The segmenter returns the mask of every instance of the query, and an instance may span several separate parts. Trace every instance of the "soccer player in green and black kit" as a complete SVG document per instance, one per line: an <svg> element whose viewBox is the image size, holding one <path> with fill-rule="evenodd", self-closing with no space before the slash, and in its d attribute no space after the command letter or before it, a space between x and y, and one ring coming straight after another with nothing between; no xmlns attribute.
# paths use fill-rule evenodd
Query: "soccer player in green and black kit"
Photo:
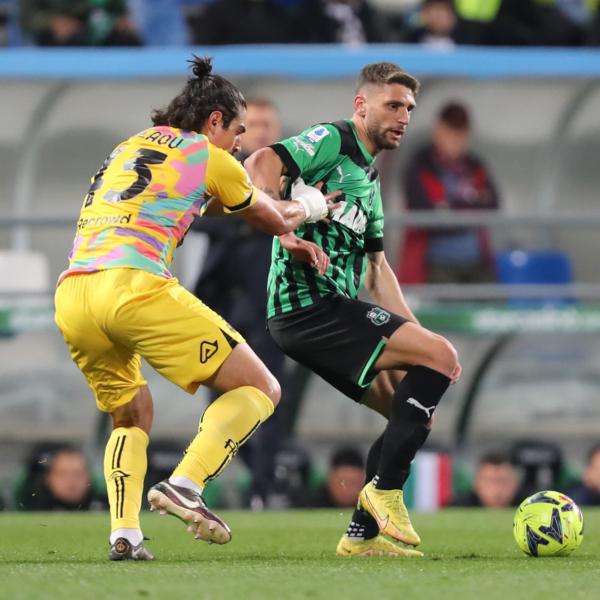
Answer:
<svg viewBox="0 0 600 600"><path fill-rule="evenodd" d="M384 62L364 66L359 75L352 119L320 124L250 156L245 165L256 185L276 197L281 175L293 182L291 197L322 181L326 192L340 190L339 205L330 213L330 222L309 224L275 240L268 286L268 328L273 338L285 353L314 371L346 395L389 418L385 430L370 449L367 461L367 480L350 523L337 548L339 556L372 555L421 556L420 552L403 548L384 536L416 547L420 542L404 506L402 489L409 472L411 462L429 434L434 411L449 384L457 380L461 371L456 352L450 342L420 326L407 304L383 251L383 214L378 173L373 164L379 151L397 149L408 125L420 83L396 65ZM362 302L356 298L363 281L374 303ZM326 267L316 257L328 253L330 261ZM307 259L320 266L317 271L303 261Z"/></svg>

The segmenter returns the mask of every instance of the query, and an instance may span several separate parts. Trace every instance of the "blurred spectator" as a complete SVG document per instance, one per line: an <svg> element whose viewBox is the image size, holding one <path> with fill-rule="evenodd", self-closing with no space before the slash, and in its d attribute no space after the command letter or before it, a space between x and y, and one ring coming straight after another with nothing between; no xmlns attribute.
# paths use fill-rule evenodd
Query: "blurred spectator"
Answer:
<svg viewBox="0 0 600 600"><path fill-rule="evenodd" d="M306 0L295 13L293 19L293 29L290 40L301 43L337 43L351 45L386 41L389 37L384 21L376 9L366 0Z"/></svg>
<svg viewBox="0 0 600 600"><path fill-rule="evenodd" d="M285 43L291 41L291 25L290 16L285 6L275 0L218 0L210 4L195 17L191 23L192 31L192 43L206 45L237 44L254 44Z"/></svg>
<svg viewBox="0 0 600 600"><path fill-rule="evenodd" d="M519 23L514 14L513 0L455 0L454 3L457 14L468 34L469 42L482 45L522 45L530 43L530 32ZM523 4L523 0L516 1Z"/></svg>
<svg viewBox="0 0 600 600"><path fill-rule="evenodd" d="M566 494L574 500L577 504L585 506L600 506L600 444L597 444L588 451L586 467L583 474L582 481L578 484L566 489Z"/></svg>
<svg viewBox="0 0 600 600"><path fill-rule="evenodd" d="M456 13L453 0L423 0L420 10L414 16L414 25L409 27L402 41L409 43L418 43L437 48L451 48L456 44L470 43L469 33Z"/></svg>
<svg viewBox="0 0 600 600"><path fill-rule="evenodd" d="M498 208L498 195L490 173L480 159L469 150L471 138L471 120L466 107L457 102L450 102L441 109L432 134L432 142L417 152L408 165L403 181L408 210L494 210ZM399 280L404 283L465 283L494 281L495 275L488 233L484 228L458 227L454 229L436 229L410 228L406 230L400 258Z"/></svg>
<svg viewBox="0 0 600 600"><path fill-rule="evenodd" d="M195 220L193 230L208 234L209 242L207 256L194 290L195 295L220 314L243 335L256 353L280 382L284 380L284 355L277 347L266 330L266 288L273 238L251 227L233 216L219 218L202 217ZM240 450L240 455L251 471L252 477L250 501L252 507L257 510L267 505L273 482L275 456L280 446L284 413L284 406L280 406L271 418L266 421ZM247 99L246 132L242 137L241 160L255 151L279 140L281 135L281 124L279 112L273 103L265 98ZM285 384L283 384L284 396L282 405L285 400Z"/></svg>
<svg viewBox="0 0 600 600"><path fill-rule="evenodd" d="M519 477L508 455L498 452L484 454L480 459L475 478L472 491L465 495L454 500L451 506L458 507L473 507L502 508L518 505Z"/></svg>
<svg viewBox="0 0 600 600"><path fill-rule="evenodd" d="M353 447L341 447L334 452L331 458L330 464L325 483L308 499L307 505L311 507L321 507L350 508L356 505L358 495L364 485L365 477L364 461L361 453Z"/></svg>
<svg viewBox="0 0 600 600"><path fill-rule="evenodd" d="M454 4L456 11L460 18L473 22L488 23L492 22L497 16L503 0L454 0Z"/></svg>
<svg viewBox="0 0 600 600"><path fill-rule="evenodd" d="M24 30L37 45L46 46L137 46L143 44L141 39L129 17L125 0L23 0L21 7L21 17Z"/></svg>
<svg viewBox="0 0 600 600"><path fill-rule="evenodd" d="M86 460L82 452L74 447L66 445L58 445L54 449L40 453L35 449L29 462L29 480L24 484L22 508L35 511L70 510L88 510L103 507L104 503L95 496ZM35 467L33 461L37 463Z"/></svg>

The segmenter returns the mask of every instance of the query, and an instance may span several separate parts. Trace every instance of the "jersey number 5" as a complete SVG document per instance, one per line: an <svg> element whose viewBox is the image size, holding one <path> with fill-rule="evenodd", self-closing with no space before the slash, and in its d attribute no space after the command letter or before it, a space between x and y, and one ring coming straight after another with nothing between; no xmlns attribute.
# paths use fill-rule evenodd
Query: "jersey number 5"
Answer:
<svg viewBox="0 0 600 600"><path fill-rule="evenodd" d="M104 200L113 203L131 199L144 191L148 186L152 179L152 172L148 165L157 164L161 164L167 159L167 154L154 150L142 148L135 153L134 158L123 165L124 171L135 171L137 178L130 187L123 191L109 190L104 194ZM102 186L104 174L116 156L123 150L120 147L108 156L94 177L92 184L85 198L84 207L87 207L92 204L96 191Z"/></svg>

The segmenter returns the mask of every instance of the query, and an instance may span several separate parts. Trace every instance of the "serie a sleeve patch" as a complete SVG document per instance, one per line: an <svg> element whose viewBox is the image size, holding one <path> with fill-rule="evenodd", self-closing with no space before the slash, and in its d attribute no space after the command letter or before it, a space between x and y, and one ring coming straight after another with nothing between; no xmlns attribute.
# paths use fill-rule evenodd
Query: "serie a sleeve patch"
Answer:
<svg viewBox="0 0 600 600"><path fill-rule="evenodd" d="M329 130L324 126L318 126L312 130L307 133L306 136L308 140L314 143L318 142L330 134Z"/></svg>

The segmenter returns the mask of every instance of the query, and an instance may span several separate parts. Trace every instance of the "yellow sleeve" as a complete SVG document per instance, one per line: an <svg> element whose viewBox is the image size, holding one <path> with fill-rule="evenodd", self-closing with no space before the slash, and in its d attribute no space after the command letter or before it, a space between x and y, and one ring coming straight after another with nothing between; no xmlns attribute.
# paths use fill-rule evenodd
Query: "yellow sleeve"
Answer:
<svg viewBox="0 0 600 600"><path fill-rule="evenodd" d="M208 148L209 153L206 172L206 191L208 195L216 197L222 204L226 213L234 213L245 209L253 205L256 201L258 194L242 164L229 153L209 143Z"/></svg>

